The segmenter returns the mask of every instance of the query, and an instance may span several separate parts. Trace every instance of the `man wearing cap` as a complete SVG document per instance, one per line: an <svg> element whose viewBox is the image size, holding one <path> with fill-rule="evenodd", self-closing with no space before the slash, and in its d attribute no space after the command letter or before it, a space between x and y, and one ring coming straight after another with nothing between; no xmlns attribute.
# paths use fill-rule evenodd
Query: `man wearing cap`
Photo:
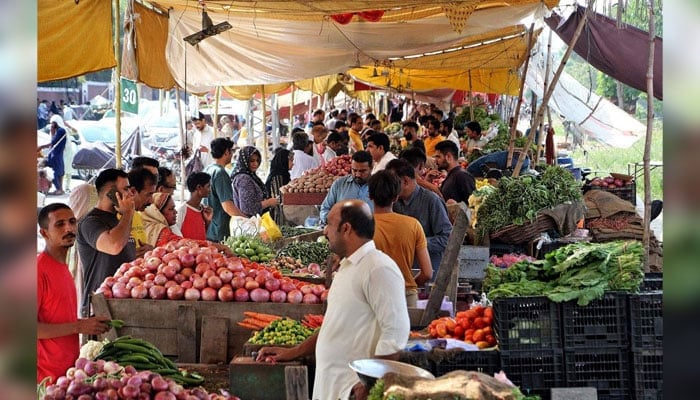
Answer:
<svg viewBox="0 0 700 400"><path fill-rule="evenodd" d="M214 132L212 127L207 124L205 117L200 111L197 116L192 118L193 125L194 125L192 141L193 145L192 150L193 155L198 150L200 151L200 155L203 166L207 166L213 162L210 145L211 142L214 138Z"/></svg>

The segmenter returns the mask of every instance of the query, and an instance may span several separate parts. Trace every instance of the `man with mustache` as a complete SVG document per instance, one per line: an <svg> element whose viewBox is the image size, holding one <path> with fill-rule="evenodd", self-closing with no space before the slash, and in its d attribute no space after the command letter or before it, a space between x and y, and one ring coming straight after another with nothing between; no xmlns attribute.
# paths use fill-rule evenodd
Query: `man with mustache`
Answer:
<svg viewBox="0 0 700 400"><path fill-rule="evenodd" d="M75 285L66 263L66 257L69 250L76 242L77 224L73 211L64 203L54 203L45 207L39 212L38 219L41 234L46 243L45 249L37 258L37 382L41 382L46 377L50 377L54 381L65 374L79 356L79 333L95 335L105 333L109 329L105 322L110 318L102 316L81 319L77 319L77 297Z"/></svg>
<svg viewBox="0 0 700 400"><path fill-rule="evenodd" d="M371 174L373 163L372 155L368 151L361 150L356 152L352 155L351 168L351 174L339 178L334 181L328 193L321 206L320 213L320 220L322 224L326 223L327 216L333 206L342 200L351 199L358 199L364 201L373 211L373 204L369 198L368 187L367 183Z"/></svg>

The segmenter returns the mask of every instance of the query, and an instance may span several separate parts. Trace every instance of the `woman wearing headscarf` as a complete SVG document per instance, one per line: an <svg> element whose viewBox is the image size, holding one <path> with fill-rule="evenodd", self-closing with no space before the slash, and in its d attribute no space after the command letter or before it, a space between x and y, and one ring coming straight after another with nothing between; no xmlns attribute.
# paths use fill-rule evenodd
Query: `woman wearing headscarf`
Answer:
<svg viewBox="0 0 700 400"><path fill-rule="evenodd" d="M277 197L271 197L261 179L257 176L256 172L260 165L261 159L260 153L254 146L246 146L240 150L237 164L232 176L233 200L235 205L248 217L263 213L266 208L277 206L279 202Z"/></svg>
<svg viewBox="0 0 700 400"><path fill-rule="evenodd" d="M265 188L271 197L279 198L280 194L280 188L289 183L291 179L290 175L290 171L293 165L294 159L294 153L284 148L278 148L271 162L270 171L267 179L265 183ZM271 209L271 215L277 224L280 225L284 224L283 215L280 205L279 205Z"/></svg>
<svg viewBox="0 0 700 400"><path fill-rule="evenodd" d="M143 212L142 218L147 239L147 243L155 247L164 245L173 240L179 240L183 238L176 226L176 222L177 212L174 200L171 194L161 192L153 193L153 202ZM226 246L217 243L213 243L197 240L205 245L211 245L228 255L233 255L230 249Z"/></svg>

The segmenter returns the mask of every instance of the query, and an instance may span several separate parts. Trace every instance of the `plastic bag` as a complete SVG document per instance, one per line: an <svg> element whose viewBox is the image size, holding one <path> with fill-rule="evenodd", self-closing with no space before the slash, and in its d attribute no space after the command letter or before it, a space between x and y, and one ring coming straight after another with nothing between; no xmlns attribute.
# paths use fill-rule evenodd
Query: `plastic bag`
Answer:
<svg viewBox="0 0 700 400"><path fill-rule="evenodd" d="M185 167L186 176L190 176L193 173L200 172L204 170L204 166L201 160L201 155L199 150L197 150L194 155L192 159L188 161Z"/></svg>
<svg viewBox="0 0 700 400"><path fill-rule="evenodd" d="M257 215L249 218L244 217L236 216L231 217L230 222L230 231L232 237L237 237L243 235L249 235L256 236L261 234L261 226L260 221L261 217Z"/></svg>
<svg viewBox="0 0 700 400"><path fill-rule="evenodd" d="M265 230L269 239L272 241L274 241L282 238L283 236L280 229L271 216L269 211L263 214L260 218L260 224L261 228Z"/></svg>

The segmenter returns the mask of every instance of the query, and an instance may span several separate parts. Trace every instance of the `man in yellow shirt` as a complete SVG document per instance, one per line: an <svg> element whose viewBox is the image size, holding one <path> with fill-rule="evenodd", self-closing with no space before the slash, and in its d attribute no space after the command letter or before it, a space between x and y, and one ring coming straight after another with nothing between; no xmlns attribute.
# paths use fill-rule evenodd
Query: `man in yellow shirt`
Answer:
<svg viewBox="0 0 700 400"><path fill-rule="evenodd" d="M350 125L348 132L350 140L350 152L353 153L359 151L364 150L364 146L362 142L360 133L363 128L364 124L361 116L356 113L351 113L348 118Z"/></svg>
<svg viewBox="0 0 700 400"><path fill-rule="evenodd" d="M134 240L136 245L136 257L142 257L146 251L153 249L153 246L149 245L146 237L144 224L140 212L152 203L152 197L156 190L157 178L148 168L141 168L139 169L132 169L128 174L129 186L129 190L133 195L135 210L132 220L131 236Z"/></svg>
<svg viewBox="0 0 700 400"><path fill-rule="evenodd" d="M435 153L435 148L437 144L446 139L445 137L439 134L440 122L436 119L431 117L426 120L425 128L427 129L428 136L424 139L424 143L427 157L433 157Z"/></svg>

